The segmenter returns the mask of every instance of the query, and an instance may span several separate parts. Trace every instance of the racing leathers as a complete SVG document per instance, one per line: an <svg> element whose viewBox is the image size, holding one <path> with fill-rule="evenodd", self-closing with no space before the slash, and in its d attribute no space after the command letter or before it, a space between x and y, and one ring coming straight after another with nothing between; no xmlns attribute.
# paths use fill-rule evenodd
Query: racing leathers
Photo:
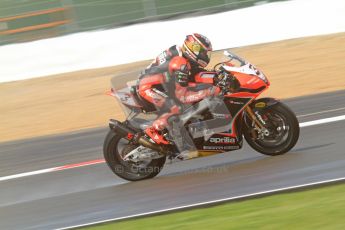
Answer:
<svg viewBox="0 0 345 230"><path fill-rule="evenodd" d="M180 121L178 116L182 111L185 104L192 104L201 100L206 97L219 92L219 87L213 88L212 84L210 87L199 89L193 78L195 74L205 70L185 59L183 61L187 62L189 69L187 79L183 75L175 74L173 70L169 68L178 56L183 59L180 50L177 46L173 46L160 54L143 72L138 80L137 89L138 95L145 103L144 108L148 111L152 111L157 110L160 115L153 123L152 127L146 128L145 133L158 143L166 143L159 132L167 128L171 137L173 137L176 146L180 152L188 151L189 152L196 150L190 137Z"/></svg>

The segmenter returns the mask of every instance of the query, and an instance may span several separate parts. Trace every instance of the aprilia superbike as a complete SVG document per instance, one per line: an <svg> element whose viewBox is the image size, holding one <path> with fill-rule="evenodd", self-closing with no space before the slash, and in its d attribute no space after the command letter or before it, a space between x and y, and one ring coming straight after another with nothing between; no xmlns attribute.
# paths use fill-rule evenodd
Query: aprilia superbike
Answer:
<svg viewBox="0 0 345 230"><path fill-rule="evenodd" d="M204 98L198 102L186 105L184 112L178 117L192 139L198 151L189 158L204 156L241 149L243 144L243 138L255 150L263 154L274 156L284 154L294 147L299 137L299 124L295 115L284 103L272 98L256 98L271 85L264 74L252 64L233 53L225 51L226 61L216 64L212 71L197 73L194 84L213 87L212 83L217 79L216 84L221 91L214 96ZM148 135L143 131L152 125L152 117L155 113L147 113L142 105L142 101L137 94L135 86L115 90L113 87L110 94L118 99L130 112L126 120L122 122L111 119L109 123L110 129L104 143L104 156L108 165L115 174L127 180L136 181L154 177L160 172L167 159L176 160L177 150L174 139L167 130L163 130L160 136ZM149 117L140 118L144 113Z"/></svg>

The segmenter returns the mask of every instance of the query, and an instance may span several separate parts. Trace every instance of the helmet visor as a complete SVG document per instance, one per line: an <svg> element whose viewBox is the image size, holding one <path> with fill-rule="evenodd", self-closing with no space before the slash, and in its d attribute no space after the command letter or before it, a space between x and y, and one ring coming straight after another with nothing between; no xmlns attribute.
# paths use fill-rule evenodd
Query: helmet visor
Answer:
<svg viewBox="0 0 345 230"><path fill-rule="evenodd" d="M198 58L199 59L200 59L208 64L210 60L211 56L211 52L212 51L204 50L203 51L199 53Z"/></svg>

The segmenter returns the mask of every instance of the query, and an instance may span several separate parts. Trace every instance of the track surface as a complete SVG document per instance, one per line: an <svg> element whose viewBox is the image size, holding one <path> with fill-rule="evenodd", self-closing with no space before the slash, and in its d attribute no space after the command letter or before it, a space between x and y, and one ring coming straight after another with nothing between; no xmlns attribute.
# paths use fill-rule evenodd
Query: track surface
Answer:
<svg viewBox="0 0 345 230"><path fill-rule="evenodd" d="M0 182L0 229L48 229L59 228L86 223L184 205L273 189L341 177L345 177L345 139L344 135L345 121L331 123L302 128L300 140L295 148L288 154L276 157L269 157L256 153L246 145L242 150L178 163L166 166L162 173L155 179L132 183L127 183L112 174L105 164L100 164L5 181ZM102 128L67 134L5 143L0 145L0 177L52 167L102 158L102 145L107 129ZM337 116L345 114L344 103L345 91L291 99L285 102L299 115L300 122L308 121ZM331 110L322 114L317 112ZM318 114L303 116L312 113Z"/></svg>

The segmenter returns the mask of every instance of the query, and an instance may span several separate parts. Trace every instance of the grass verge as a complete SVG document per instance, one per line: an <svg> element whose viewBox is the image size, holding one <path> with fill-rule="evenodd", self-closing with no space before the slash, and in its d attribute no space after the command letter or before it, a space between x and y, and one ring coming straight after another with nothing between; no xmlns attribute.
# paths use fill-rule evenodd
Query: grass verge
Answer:
<svg viewBox="0 0 345 230"><path fill-rule="evenodd" d="M309 190L290 193L279 194L261 198L235 202L224 204L206 208L202 208L174 213L125 221L98 225L86 228L91 230L119 229L123 230L134 229L224 229L322 229L345 229L345 184L340 184Z"/></svg>

